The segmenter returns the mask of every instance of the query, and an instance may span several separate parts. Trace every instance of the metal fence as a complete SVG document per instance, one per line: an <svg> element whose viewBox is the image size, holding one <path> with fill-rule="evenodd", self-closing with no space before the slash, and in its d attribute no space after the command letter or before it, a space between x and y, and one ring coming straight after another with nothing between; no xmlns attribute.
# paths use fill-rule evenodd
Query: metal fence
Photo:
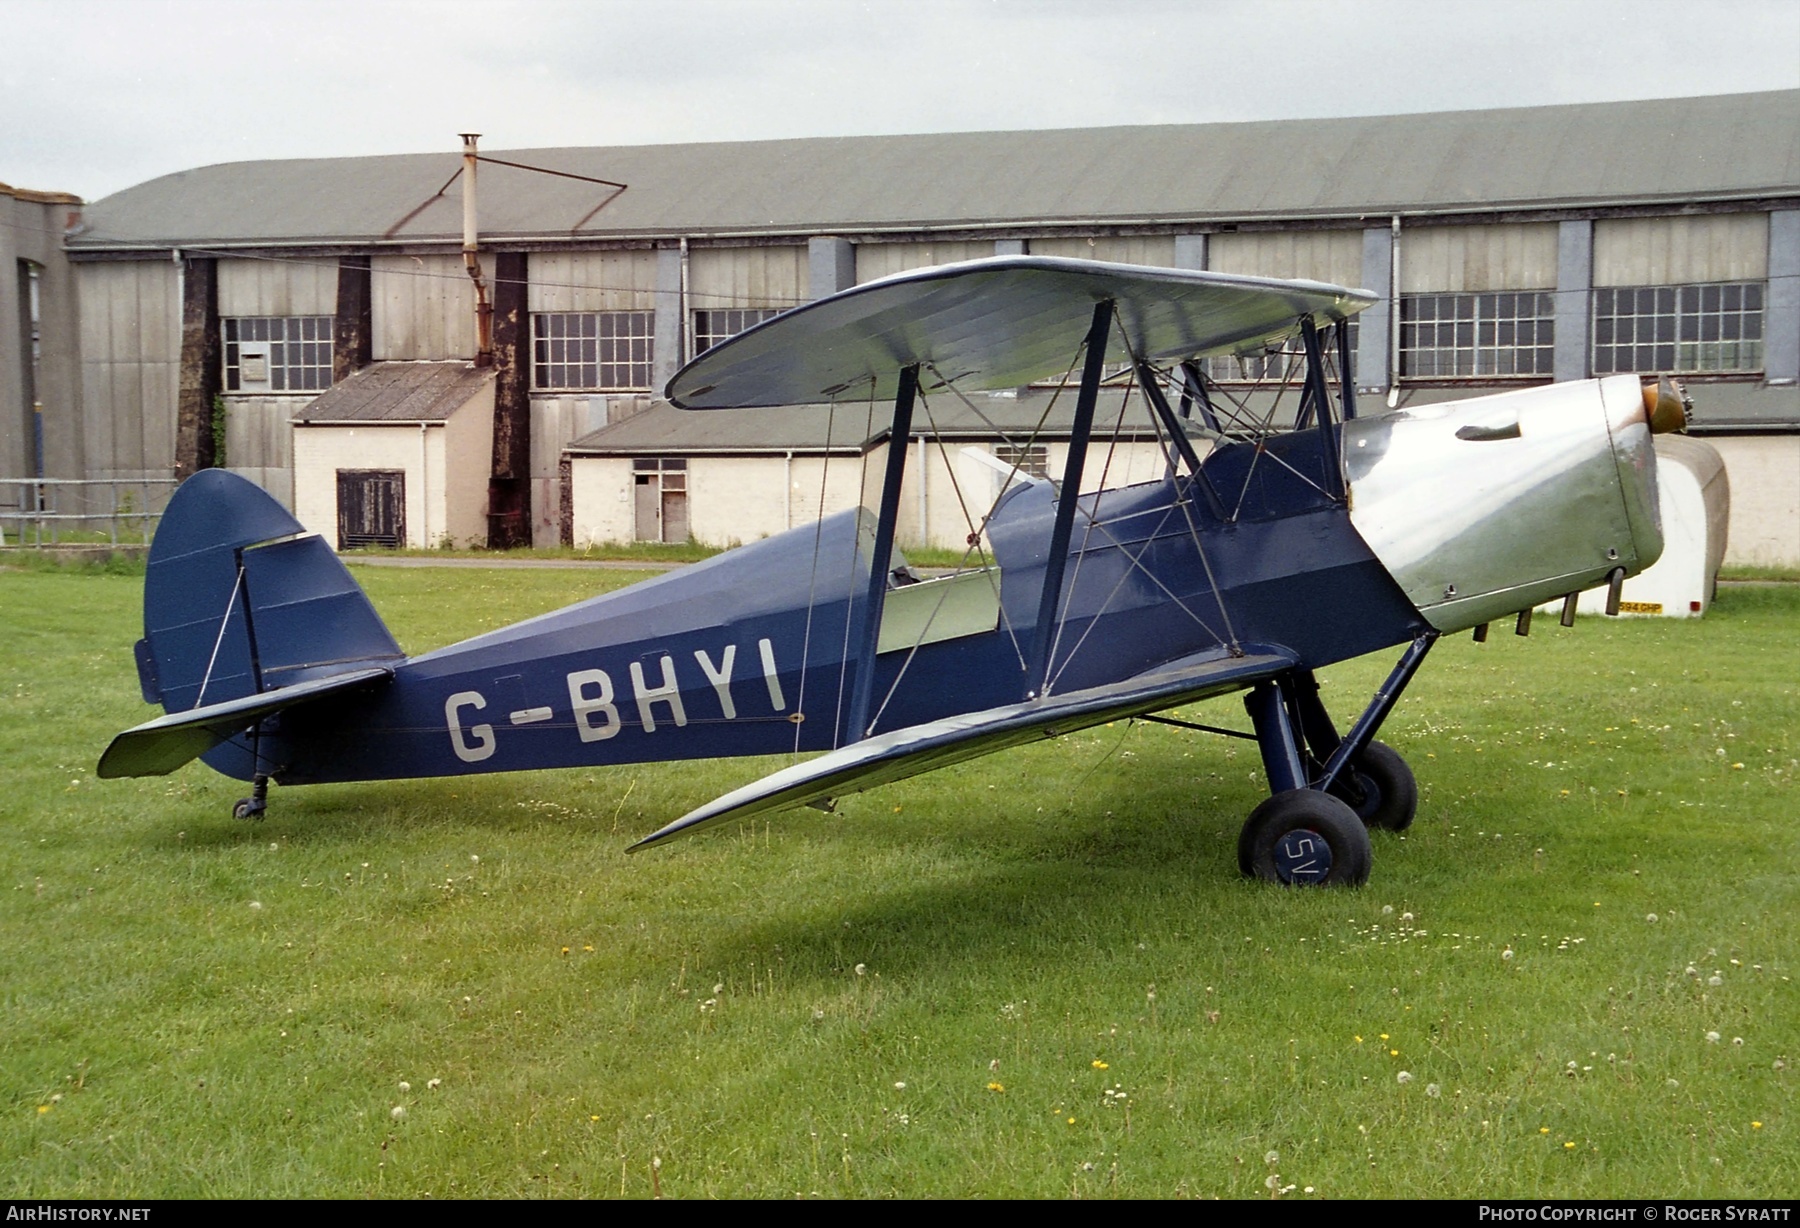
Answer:
<svg viewBox="0 0 1800 1228"><path fill-rule="evenodd" d="M70 479L32 478L0 478L0 545L34 547L87 543L148 543L178 480L173 478Z"/></svg>

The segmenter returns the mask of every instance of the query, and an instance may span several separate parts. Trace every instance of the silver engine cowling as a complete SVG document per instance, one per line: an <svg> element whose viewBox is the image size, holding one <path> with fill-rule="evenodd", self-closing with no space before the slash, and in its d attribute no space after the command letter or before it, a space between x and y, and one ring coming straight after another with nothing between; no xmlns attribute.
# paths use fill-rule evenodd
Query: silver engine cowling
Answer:
<svg viewBox="0 0 1800 1228"><path fill-rule="evenodd" d="M1604 582L1617 567L1630 576L1654 564L1663 549L1650 421L1657 415L1655 387L1647 393L1636 376L1626 375L1538 387L1353 420L1344 426L1344 465L1353 525L1429 622L1442 632L1465 629Z"/></svg>

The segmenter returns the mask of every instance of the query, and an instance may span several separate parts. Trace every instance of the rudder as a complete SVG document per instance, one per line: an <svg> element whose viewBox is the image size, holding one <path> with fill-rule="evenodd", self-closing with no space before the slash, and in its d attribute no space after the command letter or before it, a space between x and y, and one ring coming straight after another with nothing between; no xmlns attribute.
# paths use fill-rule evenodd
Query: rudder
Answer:
<svg viewBox="0 0 1800 1228"><path fill-rule="evenodd" d="M192 476L173 495L152 543L145 582L144 637L135 647L144 698L174 713L403 659L403 653L354 579L323 540L311 534L266 492L235 474L213 468Z"/></svg>

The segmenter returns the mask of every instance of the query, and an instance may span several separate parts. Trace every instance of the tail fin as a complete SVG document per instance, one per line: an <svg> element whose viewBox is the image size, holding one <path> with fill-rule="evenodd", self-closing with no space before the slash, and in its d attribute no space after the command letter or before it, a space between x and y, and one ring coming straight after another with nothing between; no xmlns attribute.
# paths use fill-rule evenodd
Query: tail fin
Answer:
<svg viewBox="0 0 1800 1228"><path fill-rule="evenodd" d="M144 698L173 714L376 666L393 666L405 656L358 585L327 545L254 484L225 470L205 470L188 479L172 497L151 546L144 589L145 636L135 647Z"/></svg>

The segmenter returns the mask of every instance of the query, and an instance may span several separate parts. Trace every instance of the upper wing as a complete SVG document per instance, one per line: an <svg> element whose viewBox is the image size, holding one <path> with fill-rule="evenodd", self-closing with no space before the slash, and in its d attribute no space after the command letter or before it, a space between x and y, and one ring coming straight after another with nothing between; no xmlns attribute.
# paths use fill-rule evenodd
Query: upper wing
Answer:
<svg viewBox="0 0 1800 1228"><path fill-rule="evenodd" d="M805 404L832 400L841 394L892 399L902 366L930 364L920 377L927 391L941 377L969 390L1014 388L1064 373L1085 337L1094 304L1112 299L1122 326L1145 358L1186 357L1279 339L1297 331L1302 315L1342 320L1375 302L1370 292L1317 283L1021 255L992 258L910 271L848 290L783 314L705 352L675 375L667 387L667 398L684 409L708 409Z"/></svg>
<svg viewBox="0 0 1800 1228"><path fill-rule="evenodd" d="M1122 682L953 717L876 736L775 773L706 804L630 846L633 851L722 822L738 820L866 789L1041 738L1051 737L1123 717L1141 715L1248 686L1294 667L1299 658L1281 648L1260 648L1244 656L1230 656L1223 649L1178 660Z"/></svg>
<svg viewBox="0 0 1800 1228"><path fill-rule="evenodd" d="M304 702L391 677L394 671L386 667L370 667L167 715L117 734L99 761L96 774L102 778L165 775L247 729L263 717Z"/></svg>

